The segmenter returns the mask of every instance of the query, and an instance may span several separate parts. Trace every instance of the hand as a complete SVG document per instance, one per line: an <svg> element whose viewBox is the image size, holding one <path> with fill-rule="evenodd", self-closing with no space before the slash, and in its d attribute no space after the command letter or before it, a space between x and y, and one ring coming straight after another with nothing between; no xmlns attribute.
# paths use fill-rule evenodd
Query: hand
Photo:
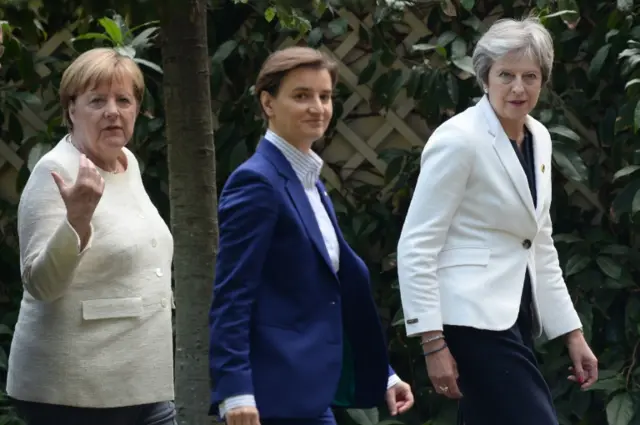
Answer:
<svg viewBox="0 0 640 425"><path fill-rule="evenodd" d="M448 348L444 349L425 357L428 374L431 381L437 393L444 395L449 398L454 399L458 399L463 396L459 389L457 382L459 376L456 363ZM441 341L435 341L423 347L426 352L438 348L444 343Z"/></svg>
<svg viewBox="0 0 640 425"><path fill-rule="evenodd" d="M414 403L414 399L411 388L407 383L401 381L396 384L387 390L386 395L386 400L389 411L392 416L404 413L412 407Z"/></svg>
<svg viewBox="0 0 640 425"><path fill-rule="evenodd" d="M227 425L260 425L259 416L258 411L256 407L237 407L226 412L225 416L225 420Z"/></svg>
<svg viewBox="0 0 640 425"><path fill-rule="evenodd" d="M58 188L66 208L68 221L80 235L87 233L89 229L89 224L103 193L105 182L93 163L83 154L80 158L79 168L76 180L73 185L67 185L59 174L55 172L51 172L53 178Z"/></svg>
<svg viewBox="0 0 640 425"><path fill-rule="evenodd" d="M581 389L585 390L592 386L598 379L598 361L584 338L583 333L579 331L575 331L567 336L566 343L573 366L569 368L571 374L567 379L581 385Z"/></svg>

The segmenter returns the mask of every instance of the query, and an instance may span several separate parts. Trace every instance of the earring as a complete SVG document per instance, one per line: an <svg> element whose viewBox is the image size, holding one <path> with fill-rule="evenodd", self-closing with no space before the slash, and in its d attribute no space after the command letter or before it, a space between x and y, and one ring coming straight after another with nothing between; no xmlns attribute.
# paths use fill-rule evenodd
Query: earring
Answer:
<svg viewBox="0 0 640 425"><path fill-rule="evenodd" d="M488 94L488 88L485 86L483 89L484 93L487 94Z"/></svg>

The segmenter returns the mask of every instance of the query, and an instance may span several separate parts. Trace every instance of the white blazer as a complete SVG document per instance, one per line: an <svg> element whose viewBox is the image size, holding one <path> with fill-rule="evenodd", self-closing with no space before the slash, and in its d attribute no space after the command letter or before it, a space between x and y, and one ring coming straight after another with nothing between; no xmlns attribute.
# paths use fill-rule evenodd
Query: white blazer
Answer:
<svg viewBox="0 0 640 425"><path fill-rule="evenodd" d="M508 329L517 321L526 269L530 270L534 304L534 327L536 337L543 331L551 339L582 327L566 287L552 238L552 226L549 211L551 200L551 158L552 148L549 131L539 122L528 115L526 124L533 136L537 197L537 208L533 203L526 176L520 162L486 95L478 104L451 118L436 129L425 146L421 159L421 170L398 244L397 261L401 297L407 333L411 337L428 331L442 330L443 324L466 326L496 331Z"/></svg>

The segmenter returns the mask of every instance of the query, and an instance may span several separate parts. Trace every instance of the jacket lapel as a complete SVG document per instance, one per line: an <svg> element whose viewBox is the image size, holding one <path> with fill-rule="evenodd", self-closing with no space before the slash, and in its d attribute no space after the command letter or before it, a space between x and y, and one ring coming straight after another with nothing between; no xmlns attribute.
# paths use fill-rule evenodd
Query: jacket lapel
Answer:
<svg viewBox="0 0 640 425"><path fill-rule="evenodd" d="M288 194L298 213L299 217L305 228L312 242L326 263L335 274L318 224L312 207L303 186L289 162L281 152L272 143L265 139L261 139L257 148L257 152L262 154L267 157L286 180L285 186Z"/></svg>
<svg viewBox="0 0 640 425"><path fill-rule="evenodd" d="M526 175L509 139L503 129L489 102L488 98L485 95L478 104L478 108L480 108L488 123L488 130L493 139L493 147L510 179L522 203L534 219L536 220L535 209L528 182ZM535 147L533 151L538 151Z"/></svg>
<svg viewBox="0 0 640 425"><path fill-rule="evenodd" d="M545 181L547 173L551 172L550 168L551 164L546 164L546 158L550 157L549 153L547 149L551 147L551 142L540 131L537 126L529 116L527 119L527 125L533 137L534 163L535 178L536 188L538 196L538 200L536 208L536 216L541 212L541 207L544 203L542 199L542 188Z"/></svg>

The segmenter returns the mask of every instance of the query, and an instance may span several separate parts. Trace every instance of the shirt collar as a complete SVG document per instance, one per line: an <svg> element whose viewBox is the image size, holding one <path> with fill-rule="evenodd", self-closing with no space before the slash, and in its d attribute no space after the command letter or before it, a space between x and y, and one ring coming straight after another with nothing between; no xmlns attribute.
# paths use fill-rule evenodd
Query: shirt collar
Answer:
<svg viewBox="0 0 640 425"><path fill-rule="evenodd" d="M267 130L264 138L278 148L288 161L303 185L307 189L313 188L318 180L323 164L323 160L314 152L310 150L307 155L270 130Z"/></svg>

